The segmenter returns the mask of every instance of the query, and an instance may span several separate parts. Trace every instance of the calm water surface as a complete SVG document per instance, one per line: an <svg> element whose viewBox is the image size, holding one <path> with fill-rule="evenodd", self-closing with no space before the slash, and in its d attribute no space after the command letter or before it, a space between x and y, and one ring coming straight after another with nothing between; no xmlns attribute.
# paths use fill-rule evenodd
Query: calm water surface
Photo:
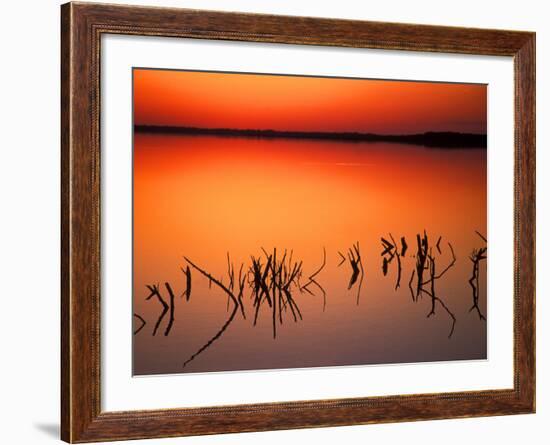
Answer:
<svg viewBox="0 0 550 445"><path fill-rule="evenodd" d="M133 309L147 323L134 337L134 375L455 360L487 358L486 324L471 309L473 291L468 281L472 274L471 251L486 245L476 232L486 235L486 149L441 149L391 143L351 143L328 141L136 134L134 152L134 248ZM314 295L294 289L292 295L303 317L296 323L288 307L273 336L272 310L262 304L255 327L252 291L246 286L243 297L246 320L239 312L224 332L184 367L184 363L213 338L227 320L233 309L224 291L193 269L190 301L180 297L187 285L180 267L187 267L184 256L227 285L227 253L238 272L241 262L247 271L251 255L262 256L262 249L282 255L286 248L303 266L302 286L321 265L326 251L326 265L315 278L325 291L326 301L318 286L308 287ZM440 304L430 318L431 298L425 294L414 303L408 284L416 261L416 236L426 230L439 273L452 261L451 242L457 261L436 283L437 294L457 319L452 337L448 337L453 321ZM404 236L409 248L401 260L402 275L400 285L396 290L397 262L394 257L384 276L381 236L389 240L391 235L399 242ZM163 308L157 299L149 297L148 285L158 284L162 297L169 303L166 281L174 291L174 321L168 337L164 335L169 314L163 319L155 336L151 334ZM349 261L339 265L354 243L359 243L364 273L359 294L359 280L348 290L353 269ZM486 314L486 264L480 262L479 307ZM134 316L134 330L142 323ZM441 235L440 253L435 244Z"/></svg>

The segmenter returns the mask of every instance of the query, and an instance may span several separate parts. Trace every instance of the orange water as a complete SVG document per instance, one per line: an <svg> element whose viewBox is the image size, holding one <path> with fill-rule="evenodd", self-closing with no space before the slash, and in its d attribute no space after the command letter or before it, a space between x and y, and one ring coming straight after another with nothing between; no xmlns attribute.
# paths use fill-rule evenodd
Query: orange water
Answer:
<svg viewBox="0 0 550 445"><path fill-rule="evenodd" d="M134 375L152 374L474 359L486 358L486 324L473 312L468 312L472 304L470 252L485 243L474 231L486 234L486 149L441 149L393 143L356 143L328 141L136 134L134 150L134 311L146 320L146 325L134 338ZM295 290L293 295L304 319L296 323L288 310L273 337L272 316L268 306L262 306L256 327L253 323L254 313L249 288L244 292L245 320L239 312L223 334L184 368L183 363L215 335L230 315L226 294L193 269L191 301L180 298L186 285L180 267L186 266L184 255L227 285L227 252L238 270L241 263L248 267L250 255L261 256L262 248L282 254L285 248L304 264L303 281L320 266L326 249L326 265L316 278L326 292L326 308L321 291L312 287L313 295ZM408 284L416 259L416 234L426 230L440 271L452 260L448 242L452 244L457 259L455 265L436 283L437 293L457 318L454 334L448 338L452 320L439 304L433 317L427 318L431 304L427 295L413 303ZM162 297L169 300L164 283L168 281L176 293L174 323L169 335L164 336L168 313L155 336L151 334L162 308L157 299L145 300L149 293L145 285L159 283ZM395 291L397 266L395 258L383 276L380 237L390 238L390 232L398 242L403 235L410 247L402 259L402 285ZM357 305L358 282L348 291L351 269L348 261L340 266L339 251L345 255L355 242L359 242L365 272ZM486 314L486 267L482 261L480 272L480 310ZM434 246L441 235L441 255ZM135 318L134 329L142 324Z"/></svg>

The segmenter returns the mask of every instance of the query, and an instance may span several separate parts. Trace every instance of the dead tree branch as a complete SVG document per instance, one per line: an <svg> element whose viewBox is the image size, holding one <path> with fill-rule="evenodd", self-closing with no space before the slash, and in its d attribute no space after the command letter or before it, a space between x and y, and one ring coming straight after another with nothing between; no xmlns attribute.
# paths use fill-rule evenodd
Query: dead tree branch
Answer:
<svg viewBox="0 0 550 445"><path fill-rule="evenodd" d="M141 326L134 331L133 334L134 335L138 334L145 326L146 325L146 321L139 315L135 313L134 312L133 316L139 319L141 322L142 323Z"/></svg>
<svg viewBox="0 0 550 445"><path fill-rule="evenodd" d="M169 309L169 307L162 297L159 291L159 285L146 285L150 292L150 295L145 300L150 300L155 295L163 308L161 313L154 327L152 335L155 336L164 316L165 316Z"/></svg>
<svg viewBox="0 0 550 445"><path fill-rule="evenodd" d="M478 249L475 249L469 257L473 265L472 274L471 278L469 279L469 283L472 288L472 297L473 303L469 311L470 313L475 309L480 319L481 320L486 321L486 317L482 313L479 307L479 277L480 273L479 270L479 266L481 261L487 258L486 254L487 250L486 246Z"/></svg>

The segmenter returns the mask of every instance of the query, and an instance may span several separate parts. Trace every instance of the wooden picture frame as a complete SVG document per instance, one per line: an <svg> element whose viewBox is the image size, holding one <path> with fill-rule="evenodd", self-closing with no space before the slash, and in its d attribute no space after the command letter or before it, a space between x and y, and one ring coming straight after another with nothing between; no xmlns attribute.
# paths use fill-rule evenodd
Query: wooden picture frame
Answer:
<svg viewBox="0 0 550 445"><path fill-rule="evenodd" d="M360 424L528 413L535 412L535 33L524 32L264 15L82 3L68 3L61 6L61 149L61 231L62 235L61 252L61 437L68 442L86 442ZM100 39L103 34L118 34L312 45L506 56L514 57L515 80L514 315L514 389L324 400L213 407L121 412L102 412L100 400L100 304L100 87Z"/></svg>

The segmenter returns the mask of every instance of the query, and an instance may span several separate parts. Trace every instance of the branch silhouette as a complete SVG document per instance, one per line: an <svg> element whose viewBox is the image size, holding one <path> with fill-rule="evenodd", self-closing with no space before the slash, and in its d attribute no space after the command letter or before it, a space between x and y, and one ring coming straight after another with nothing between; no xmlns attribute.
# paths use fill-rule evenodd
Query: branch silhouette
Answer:
<svg viewBox="0 0 550 445"><path fill-rule="evenodd" d="M326 250L323 246L323 258L321 266L312 274L308 277L309 281L303 286L299 288L302 291L306 291L312 295L314 294L307 287L311 285L315 285L322 293L323 297L323 312L326 308L326 292L324 288L320 285L318 281L315 280L315 278L324 268L326 264Z"/></svg>
<svg viewBox="0 0 550 445"><path fill-rule="evenodd" d="M256 325L261 307L265 301L270 307L273 338L277 337L277 324L282 325L284 320L283 314L290 311L295 322L302 319L302 314L292 294L292 288L314 295L307 286L314 285L324 291L315 278L324 266L327 258L323 258L323 265L311 275L307 285L300 286L300 278L302 274L303 263L293 260L293 251L284 251L282 257L278 257L276 248L269 254L263 247L262 250L266 260L265 265L261 257L257 258L252 256L252 264L248 271L252 278L248 280L252 288L253 304L255 308L254 325Z"/></svg>
<svg viewBox="0 0 550 445"><path fill-rule="evenodd" d="M242 296L242 290L244 287L244 278L239 283L240 288L238 297L236 297L230 289L225 286L222 282L218 280L209 273L195 264L188 258L184 257L188 264L208 279L209 283L213 283L215 284L226 293L233 303L233 309L227 320L220 329L213 337L188 359L184 362L182 367L184 368L201 353L208 348L218 339L219 339L233 321L240 307L239 301ZM244 316L244 309L243 311L243 318Z"/></svg>
<svg viewBox="0 0 550 445"><path fill-rule="evenodd" d="M351 290L355 284L359 281L357 289L356 304L359 305L360 299L360 295L363 281L364 277L364 271L360 249L359 243L358 241L353 244L351 248L348 249L347 256L352 272L348 285L348 290Z"/></svg>
<svg viewBox="0 0 550 445"><path fill-rule="evenodd" d="M440 279L455 265L457 259L452 244L447 242L451 255L451 261L438 274L436 264L436 255L434 255L432 249L429 244L429 238L425 230L423 235L417 234L416 238L417 240L416 265L412 272L408 285L413 302L417 302L420 295L425 294L429 296L431 300L431 308L427 316L428 318L435 315L436 303L439 303L451 318L452 323L448 338L451 338L454 332L456 323L456 317L443 300L437 295L436 288L436 282ZM442 236L437 239L435 249L442 255L441 246ZM416 293L413 289L413 282L417 278ZM424 281L424 274L427 270L429 274L429 278ZM429 291L424 287L430 285Z"/></svg>
<svg viewBox="0 0 550 445"><path fill-rule="evenodd" d="M278 330L288 316L296 322L304 318L295 298L297 292L323 296L323 312L326 308L328 294L318 280L327 263L327 251L324 246L321 264L309 274L303 285L303 262L295 259L292 250L279 251L275 248L269 252L262 248L263 255L250 255L250 263L241 263L238 270L227 251L226 258L226 270L222 278L217 278L184 255L186 265L180 268L183 273L186 289L178 298L190 301L192 286L192 274L197 272L208 280L208 287L218 287L227 297L226 310L229 314L217 332L187 360L183 364L184 368L223 335L240 311L243 319L247 318L243 298L246 288L251 290L250 299L254 311L253 326L257 325L262 307L268 311L273 338L277 337ZM447 313L452 322L448 338L453 336L457 320L454 313L437 291L437 281L443 278L458 262L452 243L447 243L450 258L445 266L438 270L439 256L445 254L444 241L441 235L433 245L425 230L416 235L416 253L411 255L415 263L408 281L408 290L414 303L424 295L430 298L431 304L427 317L435 316L438 305ZM396 270L394 290L399 290L408 263L405 256L409 248L405 236L395 237L389 231L387 238L381 237L382 270L385 277L394 258ZM176 294L169 282L163 282L168 299L163 298L158 284L146 286L150 293L145 300L157 299L161 308L152 332L155 337L163 321L167 319L164 336L169 336L175 322L175 306ZM359 305L365 273L360 245L357 240L344 253L337 251L340 259L337 268L349 261L350 273L347 289L357 291L355 304ZM476 311L481 321L486 319L479 306L480 262L486 259L487 246L473 249L469 258L473 265L471 277L468 281L472 291L472 305L469 312ZM135 329L134 335L142 331L148 322L135 312L133 316L142 323ZM485 243L487 238L475 231Z"/></svg>
<svg viewBox="0 0 550 445"><path fill-rule="evenodd" d="M401 253L399 252L398 245L396 241L390 232L389 235L391 242L381 236L381 241L383 249L380 256L383 256L382 263L382 271L384 276L387 276L389 266L395 257L397 260L397 269L395 289L396 291L400 286L401 279L402 273L402 266L401 257L405 255L408 247L405 237L401 237Z"/></svg>
<svg viewBox="0 0 550 445"><path fill-rule="evenodd" d="M427 316L428 318L433 315L435 315L435 303L438 302L450 316L452 320L452 326L448 337L449 339L453 335L456 322L456 318L455 316L446 305L443 300L436 295L435 285L436 281L442 278L456 263L456 257L453 249L451 243L448 243L452 256L451 262L438 274L436 272L436 263L435 256L433 256L430 248L430 252L428 255L428 264L430 276L430 279L421 284L421 290L430 296L432 304L431 309ZM426 291L423 287L429 283L431 288L430 292ZM440 237L437 244L441 241L441 237Z"/></svg>
<svg viewBox="0 0 550 445"><path fill-rule="evenodd" d="M182 298L185 296L186 301L189 301L191 296L192 285L191 280L191 271L189 267L189 265L187 265L185 269L182 267L180 268L186 278L186 288L180 298Z"/></svg>
<svg viewBox="0 0 550 445"><path fill-rule="evenodd" d="M139 333L145 326L146 325L146 321L139 315L136 313L134 313L133 316L139 319L142 323L140 327L133 332L133 335L135 335Z"/></svg>
<svg viewBox="0 0 550 445"><path fill-rule="evenodd" d="M174 320L174 316L175 304L174 299L175 299L173 291L169 283L165 281L165 286L168 292L170 299L170 317L164 335L168 336L171 329L173 325Z"/></svg>
<svg viewBox="0 0 550 445"><path fill-rule="evenodd" d="M150 300L154 296L156 296L159 302L163 308L161 313L154 327L152 335L155 336L162 321L169 309L168 305L162 297L159 290L159 284L155 285L146 285L150 292L150 295L145 300Z"/></svg>
<svg viewBox="0 0 550 445"><path fill-rule="evenodd" d="M480 262L487 258L487 246L479 248L475 248L469 258L473 265L472 274L469 283L472 288L472 299L473 303L469 311L470 313L475 309L480 319L481 320L486 321L486 317L482 313L479 307L479 275L480 273L479 268ZM486 238L477 231L475 231L481 239L487 242Z"/></svg>

